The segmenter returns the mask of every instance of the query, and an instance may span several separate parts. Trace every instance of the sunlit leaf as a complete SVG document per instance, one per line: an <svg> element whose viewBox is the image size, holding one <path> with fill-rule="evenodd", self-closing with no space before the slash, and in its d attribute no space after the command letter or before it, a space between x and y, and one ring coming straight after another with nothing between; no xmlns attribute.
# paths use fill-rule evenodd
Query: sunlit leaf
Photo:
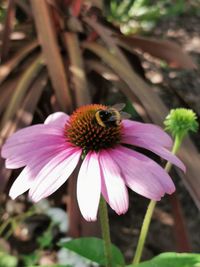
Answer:
<svg viewBox="0 0 200 267"><path fill-rule="evenodd" d="M72 101L67 79L67 74L65 70L59 49L58 43L56 37L55 24L54 26L53 21L49 7L46 1L39 1L31 0L32 9L37 30L42 48L45 61L49 72L50 78L52 82L60 108L64 111L72 111Z"/></svg>
<svg viewBox="0 0 200 267"><path fill-rule="evenodd" d="M68 52L70 61L69 69L71 73L71 79L73 83L74 93L75 91L76 106L79 106L91 103L86 77L82 55L79 42L77 35L78 34L67 32L63 34L63 36L64 40L67 47Z"/></svg>
<svg viewBox="0 0 200 267"><path fill-rule="evenodd" d="M136 36L126 36L118 35L119 40L121 40L121 43L124 48L128 48L130 51L134 51L135 47L140 49L144 52L146 52L157 58L164 60L172 67L189 69L193 69L197 67L190 56L185 52L183 51L179 45L174 42L166 40L156 40L152 38L148 38Z"/></svg>

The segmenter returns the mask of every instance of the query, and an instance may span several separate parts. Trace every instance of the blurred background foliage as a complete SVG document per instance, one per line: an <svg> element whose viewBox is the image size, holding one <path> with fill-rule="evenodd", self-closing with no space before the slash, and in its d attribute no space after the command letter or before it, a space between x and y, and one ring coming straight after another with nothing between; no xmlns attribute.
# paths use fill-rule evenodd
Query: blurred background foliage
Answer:
<svg viewBox="0 0 200 267"><path fill-rule="evenodd" d="M161 18L169 18L175 16L179 16L185 13L185 12L198 13L200 12L198 7L198 1L189 1L180 0L174 1L168 0L158 1L152 0L154 1L148 0L122 0L124 1L116 0L104 0L105 13L108 20L116 24L119 24L121 31L125 34L137 33L142 31L148 33L158 23Z"/></svg>

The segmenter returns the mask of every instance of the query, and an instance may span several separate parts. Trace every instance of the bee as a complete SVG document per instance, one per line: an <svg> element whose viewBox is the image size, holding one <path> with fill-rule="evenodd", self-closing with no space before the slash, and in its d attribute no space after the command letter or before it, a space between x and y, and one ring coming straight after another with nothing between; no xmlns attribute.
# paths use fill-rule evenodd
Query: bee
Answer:
<svg viewBox="0 0 200 267"><path fill-rule="evenodd" d="M125 106L127 104L121 103L108 108L107 110L100 109L96 111L95 116L96 121L100 126L105 127L113 127L118 126L121 122L122 119L127 119L131 117L131 115L125 112L121 111Z"/></svg>

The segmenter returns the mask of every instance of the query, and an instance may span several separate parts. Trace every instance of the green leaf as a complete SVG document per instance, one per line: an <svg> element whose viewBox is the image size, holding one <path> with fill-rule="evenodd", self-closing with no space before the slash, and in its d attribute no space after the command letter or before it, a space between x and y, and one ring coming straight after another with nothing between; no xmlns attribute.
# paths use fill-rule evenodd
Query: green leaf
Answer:
<svg viewBox="0 0 200 267"><path fill-rule="evenodd" d="M0 267L16 267L18 262L17 258L6 253L2 251L0 251Z"/></svg>
<svg viewBox="0 0 200 267"><path fill-rule="evenodd" d="M55 264L56 265L51 265L51 267L74 267L70 265L65 265ZM32 266L28 266L31 267L49 267L49 265L30 265Z"/></svg>
<svg viewBox="0 0 200 267"><path fill-rule="evenodd" d="M24 266L31 266L37 263L39 259L40 256L39 255L38 251L35 251L35 252L25 255L21 255L21 256Z"/></svg>
<svg viewBox="0 0 200 267"><path fill-rule="evenodd" d="M56 265L51 265L51 267L74 267L70 265L65 265L55 264ZM28 266L31 267L49 267L49 265L30 265L32 266Z"/></svg>
<svg viewBox="0 0 200 267"><path fill-rule="evenodd" d="M168 253L163 253L159 255L148 261L143 262L137 265L129 265L129 267L133 267L131 266L138 267L200 267L200 254L181 253L167 252Z"/></svg>
<svg viewBox="0 0 200 267"><path fill-rule="evenodd" d="M38 242L40 247L43 248L48 248L52 246L52 243L53 239L52 234L48 231L47 231L43 233L43 235L37 238L37 242Z"/></svg>
<svg viewBox="0 0 200 267"><path fill-rule="evenodd" d="M80 238L72 240L68 242L64 242L59 244L59 245L72 251L88 259L101 265L105 265L104 247L102 239L92 237L90 238ZM120 266L124 266L124 259L122 254L118 248L116 246L112 245L113 266L115 267Z"/></svg>

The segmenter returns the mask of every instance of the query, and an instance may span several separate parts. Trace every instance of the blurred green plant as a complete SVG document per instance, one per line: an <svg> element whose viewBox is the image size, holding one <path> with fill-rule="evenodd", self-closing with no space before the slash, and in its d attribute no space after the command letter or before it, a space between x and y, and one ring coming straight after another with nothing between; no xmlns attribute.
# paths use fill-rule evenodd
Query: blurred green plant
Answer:
<svg viewBox="0 0 200 267"><path fill-rule="evenodd" d="M3 8L1 5L0 7L0 23L1 23L5 20L6 14L6 8Z"/></svg>
<svg viewBox="0 0 200 267"><path fill-rule="evenodd" d="M183 14L187 10L186 6L186 2L183 0L172 1L168 0L159 1L143 0L121 0L123 1L115 0L104 0L104 7L105 13L109 21L119 24L121 31L125 34L137 33L142 31L144 32L149 31L159 22L160 18L164 17L177 16Z"/></svg>
<svg viewBox="0 0 200 267"><path fill-rule="evenodd" d="M17 257L11 255L3 251L2 252L0 248L0 267L16 267L18 263L18 261Z"/></svg>
<svg viewBox="0 0 200 267"><path fill-rule="evenodd" d="M3 237L6 241L13 233L18 225L27 218L35 213L35 210L33 205L28 211L14 216L10 216L7 220L3 221L0 221L1 222L0 229L0 236L4 236Z"/></svg>
<svg viewBox="0 0 200 267"><path fill-rule="evenodd" d="M68 265L54 264L55 265L51 265L51 267L73 267L75 266ZM49 267L49 265L30 265L27 267Z"/></svg>
<svg viewBox="0 0 200 267"><path fill-rule="evenodd" d="M38 263L39 257L40 256L38 251L37 250L32 253L30 253L26 255L20 255L20 258L23 263L23 266L26 267L32 266Z"/></svg>
<svg viewBox="0 0 200 267"><path fill-rule="evenodd" d="M56 224L55 222L51 221L49 225L45 231L37 238L37 248L33 253L29 253L25 255L21 254L19 256L20 262L22 262L24 267L25 266L29 267L36 264L37 264L40 258L42 251L46 250L51 250L54 245L52 231ZM23 224L27 219L34 215L38 215L39 214L36 207L33 204L29 210L25 212L18 215L12 216L4 222L1 222L0 231L0 235L5 239L3 240L8 240L11 235L15 232L16 228ZM17 266L17 262L18 262L17 258L5 252L1 251L1 247L0 249L0 267L13 267Z"/></svg>
<svg viewBox="0 0 200 267"><path fill-rule="evenodd" d="M53 228L55 225L55 223L51 222L48 227L44 232L42 235L37 238L37 242L39 246L40 249L50 248L48 249L52 248L53 244L53 239L52 232Z"/></svg>

